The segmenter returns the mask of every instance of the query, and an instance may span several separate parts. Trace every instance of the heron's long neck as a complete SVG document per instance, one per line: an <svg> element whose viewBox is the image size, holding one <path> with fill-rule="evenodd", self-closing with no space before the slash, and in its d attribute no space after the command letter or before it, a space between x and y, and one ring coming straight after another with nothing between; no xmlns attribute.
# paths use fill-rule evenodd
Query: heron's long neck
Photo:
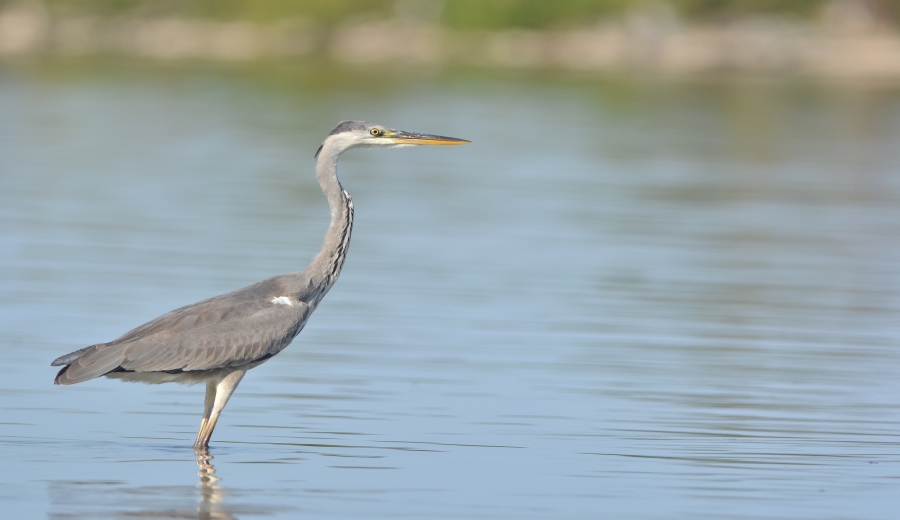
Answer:
<svg viewBox="0 0 900 520"><path fill-rule="evenodd" d="M331 222L325 237L322 249L310 264L309 270L312 274L311 279L314 285L322 288L319 299L328 291L338 277L346 256L351 236L354 212L351 197L342 187L337 177L336 166L338 154L321 153L317 165L317 177L321 187L327 198L331 213Z"/></svg>

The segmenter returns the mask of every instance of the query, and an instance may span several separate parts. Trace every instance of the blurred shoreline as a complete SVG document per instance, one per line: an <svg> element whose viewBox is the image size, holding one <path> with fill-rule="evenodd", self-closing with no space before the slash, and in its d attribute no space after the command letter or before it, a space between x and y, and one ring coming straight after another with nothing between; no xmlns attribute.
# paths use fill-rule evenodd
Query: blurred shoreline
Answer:
<svg viewBox="0 0 900 520"><path fill-rule="evenodd" d="M620 71L645 71L676 75L725 72L776 74L827 79L857 79L900 80L900 32L854 8L855 2L836 2L834 10L816 21L799 21L776 17L753 17L719 24L682 22L669 10L651 8L628 13L589 28L573 30L527 30L459 31L399 17L377 21L357 22L325 28L307 20L289 20L265 24L242 21L221 22L198 19L147 17L54 16L34 5L7 8L0 12L0 59L34 56L127 56L166 60L194 59L231 62L322 57L341 63L368 65L400 64L453 65L511 69L552 69L607 72Z"/></svg>

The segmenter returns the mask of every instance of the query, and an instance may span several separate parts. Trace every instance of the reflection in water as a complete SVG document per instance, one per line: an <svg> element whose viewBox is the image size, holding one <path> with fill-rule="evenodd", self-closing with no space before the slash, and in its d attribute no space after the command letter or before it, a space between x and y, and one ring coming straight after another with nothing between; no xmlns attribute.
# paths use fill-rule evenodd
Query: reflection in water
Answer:
<svg viewBox="0 0 900 520"><path fill-rule="evenodd" d="M199 471L199 489L201 498L198 513L198 519L234 519L236 517L229 513L226 508L224 502L226 495L226 490L217 484L222 480L215 475L216 470L212 462L213 456L209 454L208 450L196 450L197 459L196 460Z"/></svg>
<svg viewBox="0 0 900 520"><path fill-rule="evenodd" d="M211 455L206 451L197 450L196 463L199 470L199 484L178 486L129 486L126 481L110 480L86 480L52 481L49 485L51 508L50 518L74 519L135 517L144 518L167 518L213 520L229 520L238 518L239 513L251 516L272 514L276 509L245 504L229 504L225 502L229 494L227 489L219 485L221 480L216 474Z"/></svg>

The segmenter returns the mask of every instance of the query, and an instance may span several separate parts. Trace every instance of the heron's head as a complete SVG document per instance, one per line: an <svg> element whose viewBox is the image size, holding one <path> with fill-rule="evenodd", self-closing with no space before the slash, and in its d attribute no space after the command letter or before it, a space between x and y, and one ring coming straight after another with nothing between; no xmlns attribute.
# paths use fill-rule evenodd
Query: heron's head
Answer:
<svg viewBox="0 0 900 520"><path fill-rule="evenodd" d="M316 158L323 149L327 146L332 153L339 154L350 148L357 147L400 147L420 145L458 145L470 143L467 140L435 135L417 133L391 129L383 126L361 121L342 121L328 136L320 147L316 154Z"/></svg>

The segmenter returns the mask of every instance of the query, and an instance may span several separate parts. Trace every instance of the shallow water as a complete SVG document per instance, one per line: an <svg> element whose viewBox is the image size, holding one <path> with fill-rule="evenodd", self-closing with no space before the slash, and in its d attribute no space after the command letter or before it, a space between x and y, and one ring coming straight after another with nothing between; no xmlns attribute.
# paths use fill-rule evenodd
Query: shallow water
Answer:
<svg viewBox="0 0 900 520"><path fill-rule="evenodd" d="M900 92L884 88L717 81L698 84L438 74L413 77L395 72L173 67L134 64L35 63L0 66L0 461L0 504L8 518L346 518L894 518L900 500ZM469 147L347 152L340 175L356 206L354 238L342 277L292 346L245 377L217 426L209 460L197 460L190 446L202 412L203 387L129 385L106 379L55 388L51 359L86 345L106 341L172 308L304 266L319 248L329 211L312 174L314 149L337 121L350 118L471 139Z"/></svg>

